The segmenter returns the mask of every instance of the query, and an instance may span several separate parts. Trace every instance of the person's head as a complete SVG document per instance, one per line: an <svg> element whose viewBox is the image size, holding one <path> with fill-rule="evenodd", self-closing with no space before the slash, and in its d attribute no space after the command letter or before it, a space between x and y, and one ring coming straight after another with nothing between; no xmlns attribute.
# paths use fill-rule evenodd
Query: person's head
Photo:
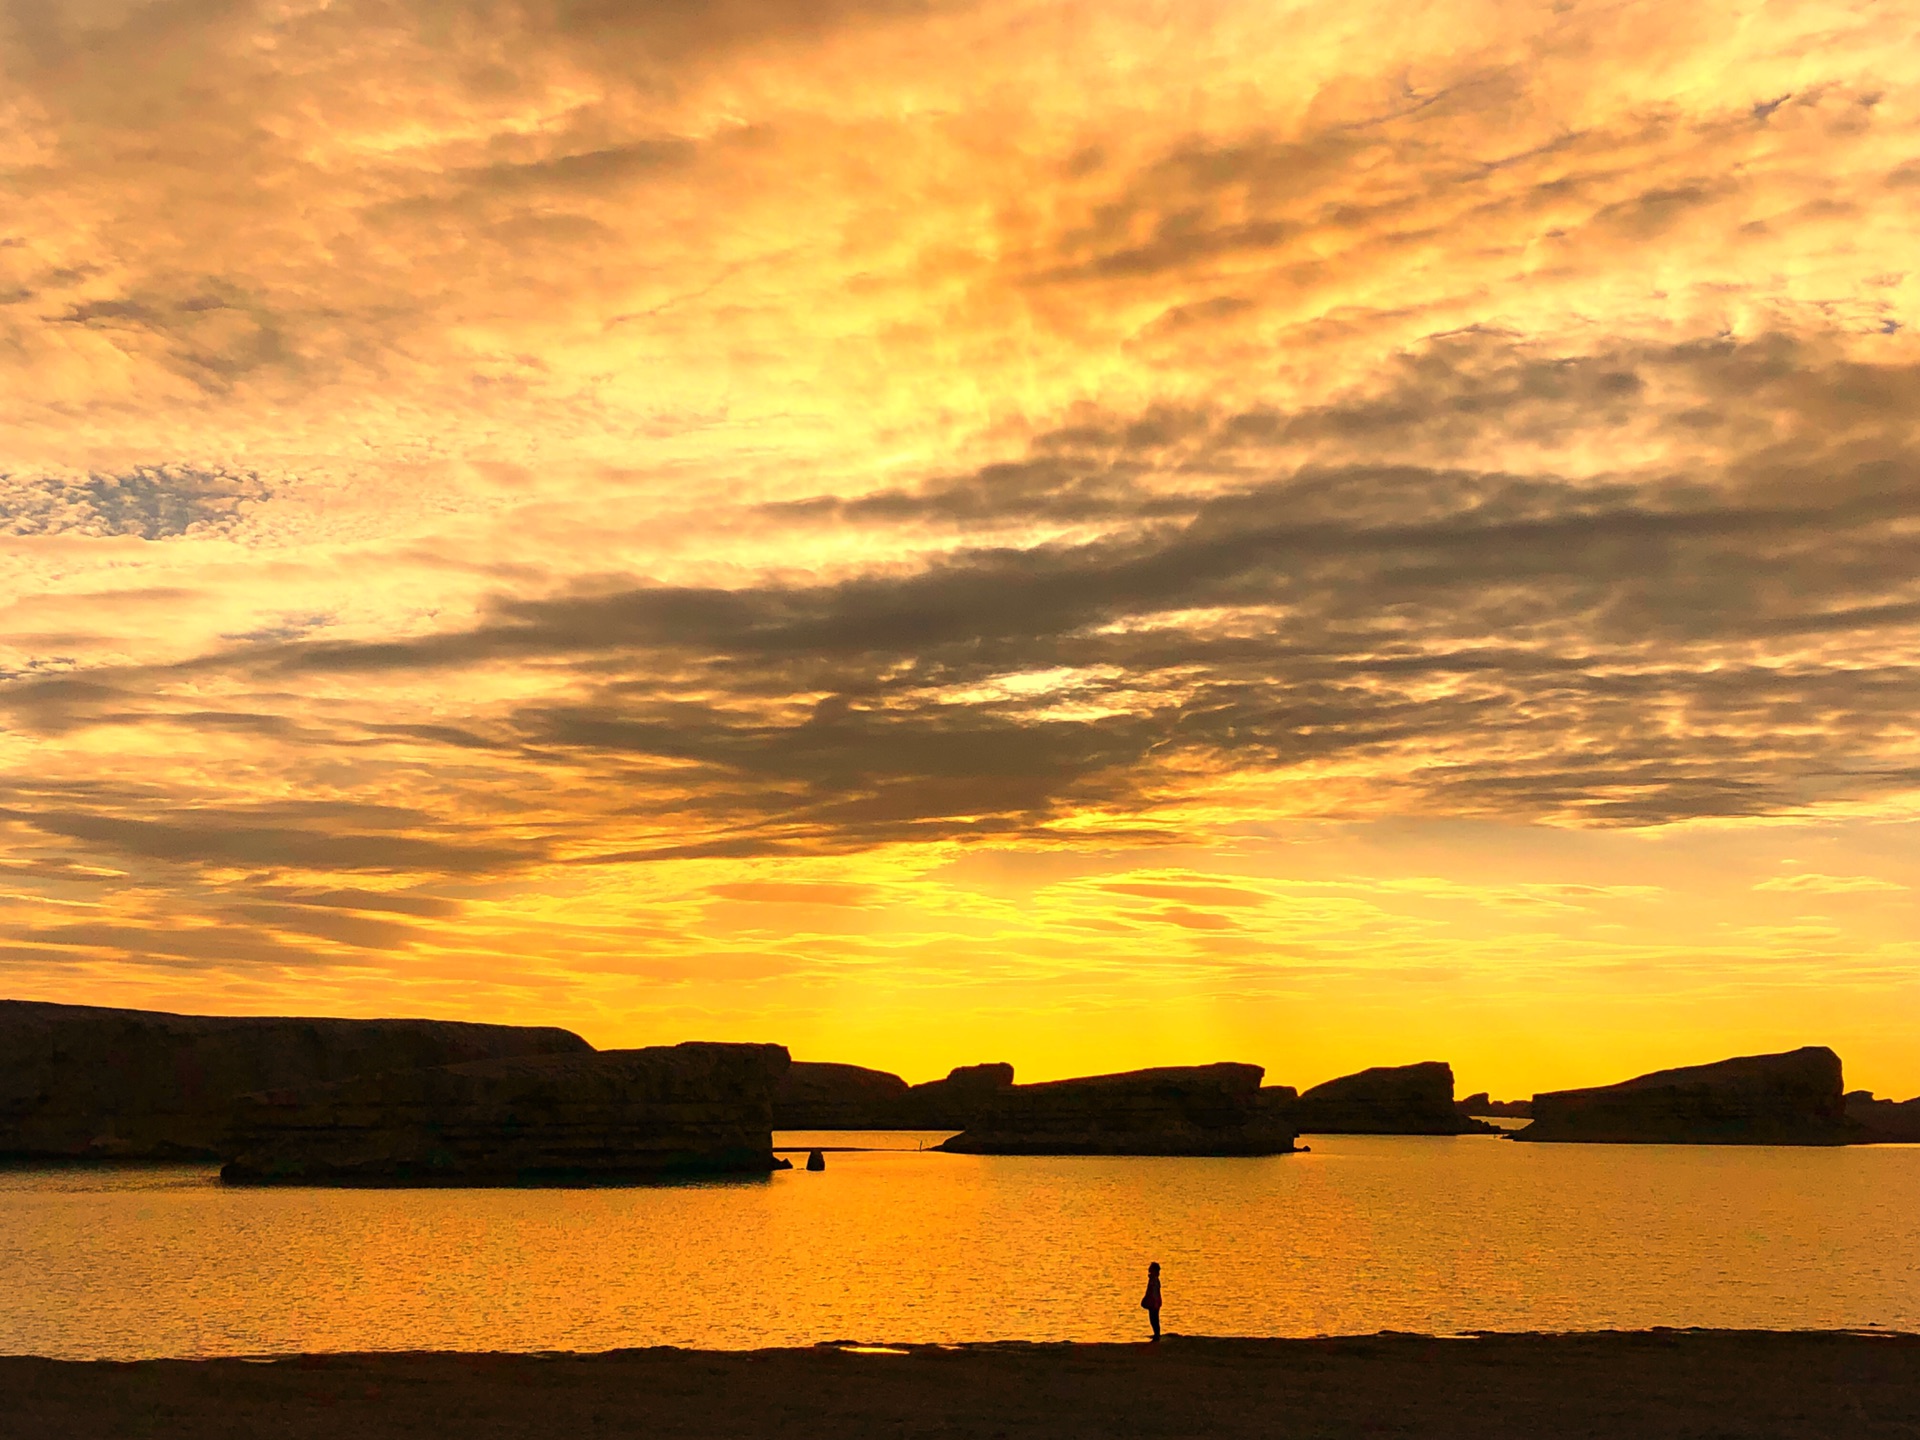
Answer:
<svg viewBox="0 0 1920 1440"><path fill-rule="evenodd" d="M1159 1274L1161 1267L1159 1262L1151 1262L1148 1268L1150 1274Z"/></svg>

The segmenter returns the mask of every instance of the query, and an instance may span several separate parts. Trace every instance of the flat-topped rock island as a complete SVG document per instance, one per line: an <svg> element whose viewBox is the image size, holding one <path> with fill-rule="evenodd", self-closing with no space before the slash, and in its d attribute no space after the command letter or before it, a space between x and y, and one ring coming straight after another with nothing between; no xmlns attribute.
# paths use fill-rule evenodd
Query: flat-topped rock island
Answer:
<svg viewBox="0 0 1920 1440"><path fill-rule="evenodd" d="M229 1132L236 1103L246 1093L330 1084L390 1072L523 1056L592 1054L588 1041L564 1029L432 1020L204 1016L0 999L0 1160L225 1160L233 1153Z"/></svg>
<svg viewBox="0 0 1920 1440"><path fill-rule="evenodd" d="M774 1094L789 1062L784 1046L689 1042L678 1045L577 1055L523 1057L376 1075L308 1091L270 1092L244 1100L235 1120L235 1157L221 1172L229 1183L405 1185L526 1184L658 1179L697 1174L764 1173L777 1168L770 1145Z"/></svg>
<svg viewBox="0 0 1920 1440"><path fill-rule="evenodd" d="M1531 1142L1822 1145L1841 1145L1876 1138L1847 1116L1840 1058L1829 1048L1810 1045L1790 1052L1734 1058L1708 1064L1657 1071L1613 1085L1538 1094L1532 1101L1533 1122L1510 1138Z"/></svg>
<svg viewBox="0 0 1920 1440"><path fill-rule="evenodd" d="M986 1114L938 1148L954 1153L1009 1155L1153 1155L1242 1156L1282 1154L1295 1150L1295 1134L1283 1105L1273 1104L1260 1088L1263 1067L1233 1062L1198 1066L1170 1067L1005 1087Z"/></svg>

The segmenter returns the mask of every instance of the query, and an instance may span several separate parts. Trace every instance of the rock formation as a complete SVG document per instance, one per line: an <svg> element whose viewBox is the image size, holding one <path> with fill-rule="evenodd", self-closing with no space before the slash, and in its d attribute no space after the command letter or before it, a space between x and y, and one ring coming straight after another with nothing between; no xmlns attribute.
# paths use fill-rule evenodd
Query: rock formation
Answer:
<svg viewBox="0 0 1920 1440"><path fill-rule="evenodd" d="M775 1122L778 1129L961 1129L988 1111L1013 1081L1013 1067L1003 1062L957 1067L941 1080L909 1086L898 1076L853 1065L821 1062L794 1062L776 1098Z"/></svg>
<svg viewBox="0 0 1920 1440"><path fill-rule="evenodd" d="M1531 1118L1531 1102L1527 1100L1501 1101L1491 1100L1488 1092L1477 1092L1463 1100L1456 1102L1456 1108L1461 1115L1475 1117Z"/></svg>
<svg viewBox="0 0 1920 1440"><path fill-rule="evenodd" d="M908 1094L908 1086L900 1076L849 1064L793 1061L774 1098L774 1128L785 1130L826 1129L878 1129L899 1127L899 1106Z"/></svg>
<svg viewBox="0 0 1920 1440"><path fill-rule="evenodd" d="M958 1153L1036 1155L1266 1155L1293 1151L1294 1133L1280 1109L1261 1098L1261 1066L1223 1063L1191 1067L1170 1067L1028 1085L995 1086L989 1110L939 1148Z"/></svg>
<svg viewBox="0 0 1920 1440"><path fill-rule="evenodd" d="M929 1129L964 1129L993 1113L1003 1098L1013 1089L1014 1067L1002 1061L953 1068L944 1079L912 1086L897 1111L901 1128Z"/></svg>
<svg viewBox="0 0 1920 1440"><path fill-rule="evenodd" d="M591 1053L588 1043L567 1030L436 1021L213 1017L0 1000L0 1159L222 1159L230 1153L226 1137L234 1101L246 1092L327 1083L379 1072L531 1054Z"/></svg>
<svg viewBox="0 0 1920 1440"><path fill-rule="evenodd" d="M368 1076L310 1090L270 1092L243 1100L236 1116L237 1157L222 1170L222 1179L242 1183L457 1185L631 1180L706 1173L766 1173L776 1168L770 1144L774 1095L789 1062L783 1046L689 1042L674 1046L573 1055L530 1056Z"/></svg>
<svg viewBox="0 0 1920 1440"><path fill-rule="evenodd" d="M1453 1073L1448 1063L1431 1061L1396 1067L1375 1067L1323 1083L1302 1093L1291 1109L1291 1119L1300 1133L1453 1135L1490 1132L1496 1128L1463 1115L1455 1106Z"/></svg>
<svg viewBox="0 0 1920 1440"><path fill-rule="evenodd" d="M1844 1108L1847 1119L1862 1128L1862 1143L1882 1143L1887 1142L1920 1143L1920 1097L1901 1102L1876 1099L1871 1091L1853 1091L1844 1096Z"/></svg>
<svg viewBox="0 0 1920 1440"><path fill-rule="evenodd" d="M1538 1094L1533 1099L1534 1123L1512 1134L1516 1140L1557 1142L1818 1145L1847 1143L1861 1137L1858 1127L1848 1122L1843 1101L1841 1063L1832 1049L1807 1047L1786 1053L1734 1058L1711 1064L1660 1071L1610 1086Z"/></svg>

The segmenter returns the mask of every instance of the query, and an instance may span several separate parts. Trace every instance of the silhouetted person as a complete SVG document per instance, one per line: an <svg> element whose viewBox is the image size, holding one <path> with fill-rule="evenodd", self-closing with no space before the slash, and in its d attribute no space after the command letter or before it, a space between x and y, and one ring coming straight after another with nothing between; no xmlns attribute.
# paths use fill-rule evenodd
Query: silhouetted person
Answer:
<svg viewBox="0 0 1920 1440"><path fill-rule="evenodd" d="M806 1164L806 1170L814 1172L822 1171L826 1168L823 1151L819 1149L813 1149L809 1154Z"/></svg>
<svg viewBox="0 0 1920 1440"><path fill-rule="evenodd" d="M1145 1293L1140 1304L1148 1313L1155 1341L1161 1338L1160 1310L1162 1305L1160 1275L1160 1264L1152 1261L1148 1268L1148 1279Z"/></svg>

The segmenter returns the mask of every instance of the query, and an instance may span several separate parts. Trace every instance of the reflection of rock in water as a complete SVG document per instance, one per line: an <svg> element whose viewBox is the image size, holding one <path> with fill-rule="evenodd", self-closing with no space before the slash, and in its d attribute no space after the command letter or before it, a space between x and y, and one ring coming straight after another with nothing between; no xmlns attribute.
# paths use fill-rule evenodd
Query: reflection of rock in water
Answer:
<svg viewBox="0 0 1920 1440"><path fill-rule="evenodd" d="M1864 1137L1845 1114L1840 1057L1826 1047L1807 1047L1787 1053L1735 1058L1710 1064L1655 1072L1610 1086L1537 1094L1533 1100L1534 1123L1512 1135L1517 1140L1608 1143L1839 1144Z"/></svg>
<svg viewBox="0 0 1920 1440"><path fill-rule="evenodd" d="M1444 1135L1491 1132L1497 1128L1463 1115L1454 1103L1454 1076L1447 1062L1429 1061L1410 1065L1375 1067L1314 1086L1300 1095L1291 1112L1294 1124L1301 1133L1404 1134Z"/></svg>
<svg viewBox="0 0 1920 1440"><path fill-rule="evenodd" d="M234 1103L249 1092L320 1085L374 1073L526 1055L592 1053L587 1041L562 1029L434 1021L197 1016L20 1001L0 1001L0 1158L223 1159L231 1156L228 1134Z"/></svg>
<svg viewBox="0 0 1920 1440"><path fill-rule="evenodd" d="M221 1172L228 1181L251 1183L475 1184L645 1178L682 1174L771 1171L772 1094L789 1059L780 1045L694 1043L574 1056L530 1057L385 1074L306 1091L274 1092L248 1097L236 1117L237 1158Z"/></svg>
<svg viewBox="0 0 1920 1440"><path fill-rule="evenodd" d="M1004 1088L988 1113L938 1148L960 1154L1265 1155L1292 1151L1294 1134L1283 1109L1271 1103L1260 1090L1261 1066L1226 1063L1191 1067L1170 1067Z"/></svg>
<svg viewBox="0 0 1920 1440"><path fill-rule="evenodd" d="M805 1168L811 1172L823 1171L826 1167L823 1152L819 1149L814 1149L809 1154Z"/></svg>

